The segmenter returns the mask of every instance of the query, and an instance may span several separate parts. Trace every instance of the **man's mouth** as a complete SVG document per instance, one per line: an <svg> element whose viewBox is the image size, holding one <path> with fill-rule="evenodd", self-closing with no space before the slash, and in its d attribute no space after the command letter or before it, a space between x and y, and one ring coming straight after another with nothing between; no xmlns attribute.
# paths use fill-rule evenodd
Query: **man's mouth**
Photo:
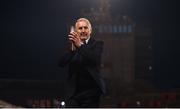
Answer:
<svg viewBox="0 0 180 109"><path fill-rule="evenodd" d="M87 33L82 33L80 34L82 38L83 37L87 36Z"/></svg>

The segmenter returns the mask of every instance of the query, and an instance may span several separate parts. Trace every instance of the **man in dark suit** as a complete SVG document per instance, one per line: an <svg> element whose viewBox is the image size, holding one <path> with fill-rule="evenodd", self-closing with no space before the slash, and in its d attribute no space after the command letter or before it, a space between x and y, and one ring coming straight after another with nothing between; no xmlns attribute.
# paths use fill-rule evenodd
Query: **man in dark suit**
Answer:
<svg viewBox="0 0 180 109"><path fill-rule="evenodd" d="M92 28L90 23L88 19L84 18L79 18L81 19L78 19L75 25L75 30L74 32L70 32L69 37L69 41L70 41L72 45L61 58L59 62L60 67L68 66L69 70L69 77L71 81L73 80L74 87L71 89L76 89L73 92L72 96L66 101L67 107L99 107L100 97L103 94L105 94L105 85L100 73L101 56L103 48L103 42L101 41L97 41L93 38L91 36Z"/></svg>

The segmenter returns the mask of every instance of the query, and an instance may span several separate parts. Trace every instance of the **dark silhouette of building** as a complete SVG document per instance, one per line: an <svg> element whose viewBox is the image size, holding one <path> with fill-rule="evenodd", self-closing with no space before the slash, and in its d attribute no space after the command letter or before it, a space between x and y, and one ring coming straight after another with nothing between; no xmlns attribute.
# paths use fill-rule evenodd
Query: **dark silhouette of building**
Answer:
<svg viewBox="0 0 180 109"><path fill-rule="evenodd" d="M137 93L141 90L142 93L145 90L151 90L152 87L148 80L151 79L152 75L152 32L150 28L146 25L136 24L132 17L128 15L115 15L111 14L110 9L111 6L109 0L99 0L99 9L92 8L88 10L82 10L82 16L88 18L92 22L93 28L93 37L97 37L95 38L104 41L104 49L102 61L102 72L107 83L108 89L108 95L105 100L103 104L107 106L109 104L116 106L117 102L122 99L122 95L128 95L134 93L135 90ZM144 22L141 23L144 24Z"/></svg>
<svg viewBox="0 0 180 109"><path fill-rule="evenodd" d="M102 72L107 83L108 93L107 99L105 100L103 104L106 105L116 105L116 103L120 98L123 92L124 93L131 92L133 88L134 75L135 67L134 69L135 59L134 60L135 52L135 48L134 44L135 39L134 38L135 34L134 32L135 24L131 17L126 15L120 16L122 15L116 16L111 15L109 8L110 8L110 5L108 0L100 0L100 6L98 10L94 10L96 9L92 8L89 10L83 10L81 15L87 18L92 22L93 32L93 37L97 37L95 38L104 41L104 47L102 61Z"/></svg>

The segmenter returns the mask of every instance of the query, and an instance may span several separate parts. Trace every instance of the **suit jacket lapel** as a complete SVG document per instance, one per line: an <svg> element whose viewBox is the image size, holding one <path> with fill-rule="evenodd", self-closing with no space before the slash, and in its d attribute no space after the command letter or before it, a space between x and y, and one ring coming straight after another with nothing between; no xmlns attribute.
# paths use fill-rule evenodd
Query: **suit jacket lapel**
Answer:
<svg viewBox="0 0 180 109"><path fill-rule="evenodd" d="M91 37L86 45L87 45L88 48L90 48L93 44L95 40L95 39Z"/></svg>

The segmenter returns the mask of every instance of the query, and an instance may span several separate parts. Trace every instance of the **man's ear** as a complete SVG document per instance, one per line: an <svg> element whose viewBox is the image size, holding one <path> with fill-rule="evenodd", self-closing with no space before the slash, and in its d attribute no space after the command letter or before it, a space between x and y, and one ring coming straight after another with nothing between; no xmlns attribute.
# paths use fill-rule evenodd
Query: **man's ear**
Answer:
<svg viewBox="0 0 180 109"><path fill-rule="evenodd" d="M90 35L92 32L92 27L90 30Z"/></svg>

